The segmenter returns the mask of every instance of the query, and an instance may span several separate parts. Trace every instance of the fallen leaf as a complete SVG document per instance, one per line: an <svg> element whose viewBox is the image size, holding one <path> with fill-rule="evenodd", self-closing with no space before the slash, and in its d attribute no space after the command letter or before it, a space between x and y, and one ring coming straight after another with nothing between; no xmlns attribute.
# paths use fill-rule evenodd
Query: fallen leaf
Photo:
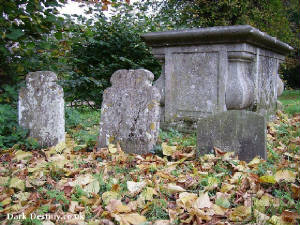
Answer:
<svg viewBox="0 0 300 225"><path fill-rule="evenodd" d="M99 192L100 188L100 186L98 180L95 180L93 181L86 186L83 190L87 192L88 193L93 193L97 194Z"/></svg>
<svg viewBox="0 0 300 225"><path fill-rule="evenodd" d="M215 214L220 216L224 216L227 210L227 209L224 208L215 204L213 204L212 207L213 211L214 209Z"/></svg>
<svg viewBox="0 0 300 225"><path fill-rule="evenodd" d="M83 174L79 176L72 182L69 182L69 185L73 187L75 187L77 185L81 186L86 185L95 181L95 178L90 174Z"/></svg>
<svg viewBox="0 0 300 225"><path fill-rule="evenodd" d="M172 193L181 192L187 191L185 189L180 186L177 185L172 183L169 183L167 186L167 190Z"/></svg>
<svg viewBox="0 0 300 225"><path fill-rule="evenodd" d="M108 144L108 149L111 154L115 154L118 150L115 144Z"/></svg>
<svg viewBox="0 0 300 225"><path fill-rule="evenodd" d="M2 186L6 184L7 184L7 183L9 179L9 177L3 177L5 176L2 177L1 175L0 180L0 185Z"/></svg>
<svg viewBox="0 0 300 225"><path fill-rule="evenodd" d="M291 183L295 182L296 178L296 174L289 170L280 170L275 173L275 180L278 182L282 181L291 182Z"/></svg>
<svg viewBox="0 0 300 225"><path fill-rule="evenodd" d="M150 187L146 187L146 188L141 194L141 195L144 199L149 201L153 200L153 195L157 195L158 194L155 189Z"/></svg>
<svg viewBox="0 0 300 225"><path fill-rule="evenodd" d="M204 192L206 193L200 193L200 194L196 201L194 202L193 207L196 208L200 209L205 208L209 208L213 205L212 204L208 195L208 192Z"/></svg>
<svg viewBox="0 0 300 225"><path fill-rule="evenodd" d="M124 214L114 215L115 219L121 224L119 225L140 225L146 222L147 221L145 217L140 215L136 213L133 213L129 214Z"/></svg>
<svg viewBox="0 0 300 225"><path fill-rule="evenodd" d="M107 191L108 192L104 192L101 197L103 201L106 205L108 204L110 200L114 199L118 199L119 198L119 194L117 192Z"/></svg>
<svg viewBox="0 0 300 225"><path fill-rule="evenodd" d="M270 218L270 217L263 213L262 213L259 211L255 209L254 210L254 215L256 219L256 222L259 224L266 224L266 223Z"/></svg>
<svg viewBox="0 0 300 225"><path fill-rule="evenodd" d="M237 206L239 207L232 209L234 210L230 213L229 217L230 221L237 222L243 222L250 218L251 216L251 207L241 206Z"/></svg>
<svg viewBox="0 0 300 225"><path fill-rule="evenodd" d="M217 198L215 202L215 204L223 208L230 208L230 203L228 199L222 196L218 198Z"/></svg>
<svg viewBox="0 0 300 225"><path fill-rule="evenodd" d="M171 225L171 222L168 220L159 220L155 221L156 222L152 225Z"/></svg>
<svg viewBox="0 0 300 225"><path fill-rule="evenodd" d="M12 200L11 201L11 197L7 197L9 198L6 198L2 201L0 202L1 204L1 206L5 206L10 204Z"/></svg>
<svg viewBox="0 0 300 225"><path fill-rule="evenodd" d="M146 186L146 182L145 181L137 182L131 181L127 181L127 188L132 195L138 194L138 193L142 191L142 189Z"/></svg>
<svg viewBox="0 0 300 225"><path fill-rule="evenodd" d="M20 150L18 150L15 154L15 158L14 156L13 160L21 161L19 160L30 160L32 158L32 154L31 152L27 152Z"/></svg>
<svg viewBox="0 0 300 225"><path fill-rule="evenodd" d="M296 222L297 218L298 220L300 219L300 215L299 213L286 210L284 210L281 215L282 220L289 223L296 224L297 220Z"/></svg>
<svg viewBox="0 0 300 225"><path fill-rule="evenodd" d="M197 195L193 193L183 192L179 194L179 197L176 201L177 205L185 209L193 207L192 206L192 205L194 202L198 197Z"/></svg>
<svg viewBox="0 0 300 225"><path fill-rule="evenodd" d="M294 185L296 184L291 184L291 189L293 197L293 198L298 199L300 199L300 186Z"/></svg>
<svg viewBox="0 0 300 225"><path fill-rule="evenodd" d="M166 144L168 143L164 142L163 141L162 146L163 154L167 156L171 156L175 151L176 153L176 146L170 146Z"/></svg>
<svg viewBox="0 0 300 225"><path fill-rule="evenodd" d="M66 143L64 141L59 143L55 146L51 147L50 147L49 151L50 155L53 154L62 153L63 151L66 147Z"/></svg>
<svg viewBox="0 0 300 225"><path fill-rule="evenodd" d="M259 165L262 161L259 157L256 157L252 159L247 165L251 167L255 167Z"/></svg>
<svg viewBox="0 0 300 225"><path fill-rule="evenodd" d="M10 180L10 183L9 187L12 188L13 188L23 191L25 190L25 184L24 180L22 180L16 177L14 177Z"/></svg>
<svg viewBox="0 0 300 225"><path fill-rule="evenodd" d="M31 194L32 193L26 192L19 192L21 193L14 194L14 198L18 199L19 201L23 202L27 201Z"/></svg>
<svg viewBox="0 0 300 225"><path fill-rule="evenodd" d="M131 209L129 206L125 205L124 206L120 200L118 200L112 199L106 207L107 210L112 213L128 213L132 210Z"/></svg>
<svg viewBox="0 0 300 225"><path fill-rule="evenodd" d="M276 180L274 176L268 175L263 176L259 177L259 182L262 183L266 183L275 184L276 182Z"/></svg>

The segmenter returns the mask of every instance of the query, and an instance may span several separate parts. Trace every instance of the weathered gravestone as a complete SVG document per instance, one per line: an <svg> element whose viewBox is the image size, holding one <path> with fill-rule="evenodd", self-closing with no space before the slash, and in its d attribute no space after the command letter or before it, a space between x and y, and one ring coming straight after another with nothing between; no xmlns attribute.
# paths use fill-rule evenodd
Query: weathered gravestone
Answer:
<svg viewBox="0 0 300 225"><path fill-rule="evenodd" d="M26 87L22 88L19 93L19 101L18 105L19 117L19 125L29 130L29 135L37 140L39 144L45 147L49 146L53 146L61 142L65 141L65 131L64 108L64 104L63 91L62 87L57 84L57 78L56 74L50 71L30 72L26 77Z"/></svg>
<svg viewBox="0 0 300 225"><path fill-rule="evenodd" d="M197 131L197 155L208 154L214 152L213 147L217 147L226 152L234 151L238 155L240 160L251 161L255 156L259 156L266 160L266 122L264 117L254 112L246 111L230 110L232 111L222 112L199 120Z"/></svg>
<svg viewBox="0 0 300 225"><path fill-rule="evenodd" d="M103 94L103 100L101 110L101 116L99 142L99 148L104 147L111 143L115 143L119 142L123 151L130 153L135 153L140 154L147 153L152 149L156 142L158 135L159 129L160 111L159 107L160 95L158 89L152 86L152 83L154 76L151 72L143 69L136 70L119 70L114 73L111 78L112 87L105 90Z"/></svg>
<svg viewBox="0 0 300 225"><path fill-rule="evenodd" d="M278 83L281 85L278 75L279 64L283 62L285 56L292 50L290 46L248 25L215 27L147 33L141 36L147 44L152 47L152 54L162 62L162 74L154 85L159 88L162 97L161 102L162 113L161 118L161 128L173 127L185 131L193 131L196 127L197 120L216 113L231 110L247 110L256 112L272 119L277 107L277 97L280 93L276 90L282 91L282 86L277 89Z"/></svg>

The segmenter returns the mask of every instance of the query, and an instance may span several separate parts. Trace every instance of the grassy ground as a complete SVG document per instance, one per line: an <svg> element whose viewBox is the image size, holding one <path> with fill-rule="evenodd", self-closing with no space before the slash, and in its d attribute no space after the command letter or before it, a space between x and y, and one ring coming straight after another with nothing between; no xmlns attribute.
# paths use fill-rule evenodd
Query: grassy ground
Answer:
<svg viewBox="0 0 300 225"><path fill-rule="evenodd" d="M298 100L293 92L285 93L282 100L290 114L278 112L276 120L268 124L267 144L268 160L255 158L249 163L237 160L232 154L216 151L216 155L206 155L197 159L195 153L196 135L183 135L176 131L160 132L160 138L153 154L141 155L126 154L116 145L97 151L94 147L98 131L100 111L92 111L88 108L66 109L66 117L68 137L65 145L59 145L48 149L25 151L16 147L0 152L0 224L23 225L68 225L72 224L89 225L115 224L130 225L215 224L250 224L285 225L300 224L300 156L300 115L292 116L289 107L295 105ZM50 222L45 216L51 217ZM10 215L16 215L13 220Z"/></svg>
<svg viewBox="0 0 300 225"><path fill-rule="evenodd" d="M279 97L279 101L283 104L284 110L287 113L291 115L296 113L300 113L300 90L285 90L281 96Z"/></svg>

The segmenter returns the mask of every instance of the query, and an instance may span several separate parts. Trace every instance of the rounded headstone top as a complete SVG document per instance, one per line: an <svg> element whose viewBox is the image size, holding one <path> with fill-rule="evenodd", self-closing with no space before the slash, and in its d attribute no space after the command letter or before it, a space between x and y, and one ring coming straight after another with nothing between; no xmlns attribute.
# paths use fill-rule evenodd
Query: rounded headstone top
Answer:
<svg viewBox="0 0 300 225"><path fill-rule="evenodd" d="M236 43L249 43L254 45L272 50L282 54L287 54L294 49L287 44L249 25L239 25L235 26L220 26L204 28L187 29L183 30L177 30L161 32L154 32L143 34L141 37L149 46L154 47L181 46L186 45L209 44Z"/></svg>
<svg viewBox="0 0 300 225"><path fill-rule="evenodd" d="M54 82L58 80L57 77L57 76L54 72L50 71L38 71L34 72L29 72L26 77L26 83L29 83L33 81L37 81L37 80L43 83L46 82Z"/></svg>
<svg viewBox="0 0 300 225"><path fill-rule="evenodd" d="M143 69L131 70L122 69L113 73L110 80L112 85L115 86L124 85L124 81L129 80L136 80L147 84L151 84L154 79L154 77L153 73L147 70ZM125 83L130 86L135 84L131 82Z"/></svg>

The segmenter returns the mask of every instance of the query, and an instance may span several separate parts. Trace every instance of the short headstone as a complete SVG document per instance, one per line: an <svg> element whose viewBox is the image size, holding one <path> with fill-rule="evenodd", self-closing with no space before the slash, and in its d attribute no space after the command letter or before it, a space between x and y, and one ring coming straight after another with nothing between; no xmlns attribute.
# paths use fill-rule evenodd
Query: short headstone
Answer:
<svg viewBox="0 0 300 225"><path fill-rule="evenodd" d="M57 84L57 78L56 74L50 71L30 72L26 77L26 86L20 90L19 95L18 112L19 110L19 125L24 128L29 129L29 136L35 138L41 146L46 147L53 146L61 142L65 141L65 130L64 107L63 88Z"/></svg>
<svg viewBox="0 0 300 225"><path fill-rule="evenodd" d="M266 159L266 122L264 117L254 112L239 110L232 110L230 111L222 112L199 120L197 130L197 156L205 154L214 153L213 147L216 147L226 152L235 152L238 156L240 160L248 161L252 160L255 156L259 156L264 159Z"/></svg>
<svg viewBox="0 0 300 225"><path fill-rule="evenodd" d="M129 153L133 153L142 154L147 153L153 148L156 143L159 131L160 112L159 103L161 98L158 89L152 86L152 83L154 76L151 72L143 69L136 70L119 70L114 73L111 78L111 87L106 89L103 94L103 100L101 110L101 116L99 140L99 148L105 147L111 143L119 143L122 150Z"/></svg>

